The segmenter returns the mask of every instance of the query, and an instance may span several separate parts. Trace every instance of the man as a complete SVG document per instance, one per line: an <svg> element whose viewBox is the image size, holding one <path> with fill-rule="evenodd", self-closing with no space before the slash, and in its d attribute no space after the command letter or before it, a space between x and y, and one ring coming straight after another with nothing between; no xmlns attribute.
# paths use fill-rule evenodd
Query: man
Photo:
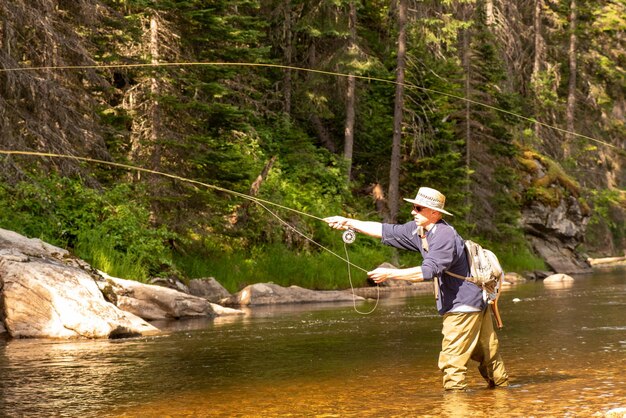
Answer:
<svg viewBox="0 0 626 418"><path fill-rule="evenodd" d="M498 351L498 340L495 331L491 312L488 308L481 288L470 282L450 276L447 272L455 273L463 277L470 276L468 260L464 248L464 241L451 225L443 220L443 214L452 215L444 209L445 196L433 188L421 187L414 199L403 199L413 204L412 214L414 220L402 225L363 221L336 216L324 219L334 229L350 229L374 237L381 238L383 244L412 251L419 251L423 257L422 265L405 269L379 268L369 272L368 276L378 284L389 279L416 281L433 280L438 311L443 317L443 338L438 367L443 371L443 385L446 390L466 390L465 378L468 363L471 358L479 363L479 371L491 387L508 386L508 376Z"/></svg>

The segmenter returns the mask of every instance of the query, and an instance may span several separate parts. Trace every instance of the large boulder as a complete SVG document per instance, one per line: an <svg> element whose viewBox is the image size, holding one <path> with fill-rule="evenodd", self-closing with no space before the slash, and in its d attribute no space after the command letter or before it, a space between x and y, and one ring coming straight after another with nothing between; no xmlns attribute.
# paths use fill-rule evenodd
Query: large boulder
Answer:
<svg viewBox="0 0 626 418"><path fill-rule="evenodd" d="M566 274L558 273L559 274L554 274L547 277L543 280L543 283L552 283L569 282L573 282L574 278Z"/></svg>
<svg viewBox="0 0 626 418"><path fill-rule="evenodd" d="M64 264L56 260L29 256L15 249L5 249L0 250L0 308L1 316L7 330L12 337L70 338L84 337L89 338L107 338L135 336L155 333L159 330L133 314L119 310L113 305L105 300L93 277L82 269ZM28 248L20 248L33 254Z"/></svg>
<svg viewBox="0 0 626 418"><path fill-rule="evenodd" d="M194 279L190 280L188 286L190 294L203 298L211 302L216 303L232 295L213 277L208 277L210 278Z"/></svg>
<svg viewBox="0 0 626 418"><path fill-rule="evenodd" d="M215 317L216 314L210 302L203 298L191 295L169 288L155 285L145 284L135 281L112 277L101 273L105 277L105 281L99 282L99 287L106 296L108 300L124 311L130 312L146 320L167 319L204 316Z"/></svg>
<svg viewBox="0 0 626 418"><path fill-rule="evenodd" d="M551 289L568 289L572 287L574 283L574 278L566 274L561 273L557 273L549 276L543 279L544 286Z"/></svg>
<svg viewBox="0 0 626 418"><path fill-rule="evenodd" d="M554 272L571 274L576 273L590 273L591 267L587 260L575 250L582 241L589 216L584 214L577 199L571 196L561 200L557 207L553 207L537 200L522 211L522 223L534 249Z"/></svg>
<svg viewBox="0 0 626 418"><path fill-rule="evenodd" d="M239 292L222 301L223 304L230 305L264 305L296 303L344 302L343 301L363 300L365 299L346 291L317 291L306 289L296 286L284 287L271 283L257 283L246 287Z"/></svg>

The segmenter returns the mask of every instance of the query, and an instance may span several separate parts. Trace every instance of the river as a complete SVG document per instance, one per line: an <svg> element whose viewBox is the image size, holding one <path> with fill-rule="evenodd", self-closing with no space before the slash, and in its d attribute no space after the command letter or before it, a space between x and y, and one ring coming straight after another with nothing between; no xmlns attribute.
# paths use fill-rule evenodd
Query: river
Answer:
<svg viewBox="0 0 626 418"><path fill-rule="evenodd" d="M505 328L499 332L501 351L511 379L511 387L489 390L472 364L468 373L468 393L445 393L441 388L441 373L436 367L441 338L441 318L436 315L432 295L382 299L373 314L361 315L350 305L309 305L251 309L245 317L211 320L190 320L167 324L168 332L159 336L129 339L84 341L0 340L0 416L11 417L204 417L313 417L566 416L600 416L609 409L626 406L626 270L599 271L580 277L569 287L548 287L541 282L522 283L504 291L500 302ZM359 310L371 309L372 304L362 303Z"/></svg>

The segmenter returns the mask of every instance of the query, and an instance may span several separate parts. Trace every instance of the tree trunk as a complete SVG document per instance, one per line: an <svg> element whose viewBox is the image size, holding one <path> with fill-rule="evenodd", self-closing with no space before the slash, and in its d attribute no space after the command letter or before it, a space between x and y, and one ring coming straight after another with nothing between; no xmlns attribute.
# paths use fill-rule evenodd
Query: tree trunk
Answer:
<svg viewBox="0 0 626 418"><path fill-rule="evenodd" d="M11 56L11 46L12 30L11 25L8 19L5 16L2 21L2 47L7 57Z"/></svg>
<svg viewBox="0 0 626 418"><path fill-rule="evenodd" d="M256 197L258 194L262 183L266 178L275 163L277 159L277 156L272 156L265 165L261 173L260 173L252 184L249 191L249 196ZM231 225L236 225L245 224L249 218L249 208L252 202L251 200L245 200L241 206L234 210L229 219Z"/></svg>
<svg viewBox="0 0 626 418"><path fill-rule="evenodd" d="M355 96L356 80L353 75L349 75L346 96L346 116L344 136L344 157L347 162L347 181L351 181L351 173L353 153L354 139L355 109ZM354 52L355 54L356 34L356 9L354 1L350 1L350 7L349 18L350 40L348 55L350 58Z"/></svg>
<svg viewBox="0 0 626 418"><path fill-rule="evenodd" d="M544 45L542 34L542 27L541 22L542 18L543 0L535 0L534 17L533 29L534 31L534 54L533 69L531 77L531 82L536 99L538 94L540 72L542 68L541 65L543 59ZM541 131L541 125L535 122L534 127L535 137L540 139ZM538 113L534 117L539 118Z"/></svg>
<svg viewBox="0 0 626 418"><path fill-rule="evenodd" d="M337 152L337 148L335 143L332 138L330 133L322 120L315 112L310 115L310 119L315 130L317 134L319 140L323 147L329 150L330 152L335 153Z"/></svg>
<svg viewBox="0 0 626 418"><path fill-rule="evenodd" d="M262 171L253 183L250 188L249 195L253 196L257 196L261 185L269 173L275 162L278 156L272 156L268 161L264 167Z"/></svg>
<svg viewBox="0 0 626 418"><path fill-rule="evenodd" d="M394 107L393 133L389 183L388 202L389 211L387 222L394 223L397 221L397 217L399 204L399 189L400 159L404 97L405 64L406 58L406 32L407 10L407 0L398 0L398 41L397 58L396 89Z"/></svg>
<svg viewBox="0 0 626 418"><path fill-rule="evenodd" d="M383 188L379 183L375 183L371 188L371 193L377 213L383 218L387 217L386 216L386 211L387 207L385 200Z"/></svg>
<svg viewBox="0 0 626 418"><path fill-rule="evenodd" d="M572 133L575 132L574 120L575 116L576 98L577 57L576 59L577 45L576 29L577 23L577 9L576 0L571 0L570 4L569 27L570 36L569 41L568 57L569 61L569 76L568 91L566 115L567 129L563 151L564 158L568 158L571 154L571 150L573 135Z"/></svg>
<svg viewBox="0 0 626 418"><path fill-rule="evenodd" d="M157 77L153 75L150 80L151 106L150 114L151 122L150 143L153 148L151 160L152 160L152 169L159 170L160 166L161 152L159 142L161 119L160 117L158 95L159 95L159 85ZM156 15L150 17L150 45L151 63L155 65L159 63L159 24Z"/></svg>
<svg viewBox="0 0 626 418"><path fill-rule="evenodd" d="M465 69L465 83L464 87L466 100L465 103L465 132L466 146L465 150L466 180L466 204L470 205L471 185L471 179L470 172L472 139L471 134L471 105L470 101L471 95L471 69L470 36L471 36L469 27L463 31L463 65ZM471 211L468 211L468 216L470 215ZM466 20L466 16L464 16L464 20Z"/></svg>
<svg viewBox="0 0 626 418"><path fill-rule="evenodd" d="M292 15L291 6L291 0L285 0L284 11L285 17L285 21L284 25L285 29L285 48L284 46L285 61L287 66L292 66L292 57L293 53L292 46L292 26L291 13ZM286 68L284 72L283 88L284 102L284 111L286 115L291 115L292 97L292 73L290 68Z"/></svg>
<svg viewBox="0 0 626 418"><path fill-rule="evenodd" d="M310 115L310 120L321 144L327 149L333 153L337 153L337 147L328 129L318 114L312 111ZM311 42L308 49L308 60L310 68L316 68L317 64L317 55L315 42ZM308 73L308 77L311 77L311 73Z"/></svg>
<svg viewBox="0 0 626 418"><path fill-rule="evenodd" d="M494 10L494 5L493 0L485 0L485 23L489 26L493 25L495 22L495 18L493 8Z"/></svg>

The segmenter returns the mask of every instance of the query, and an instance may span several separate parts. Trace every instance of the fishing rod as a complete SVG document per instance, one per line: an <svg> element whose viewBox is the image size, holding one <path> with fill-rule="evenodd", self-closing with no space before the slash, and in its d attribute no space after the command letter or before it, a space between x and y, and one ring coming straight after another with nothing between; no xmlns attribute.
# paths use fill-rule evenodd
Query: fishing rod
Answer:
<svg viewBox="0 0 626 418"><path fill-rule="evenodd" d="M264 63L234 62L199 62L172 62L117 64L100 64L53 66L26 67L0 68L0 73L39 71L72 70L92 69L97 70L104 69L127 68L174 67L213 66L258 67L299 71L341 77L351 77L362 80L380 82L395 85L400 85L408 88L445 96L506 114L528 122L552 129L564 134L576 136L602 145L620 150L617 146L602 140L545 123L533 118L465 97L421 86L408 82L399 82L382 78L315 69L280 64Z"/></svg>
<svg viewBox="0 0 626 418"><path fill-rule="evenodd" d="M345 258L303 233L280 217L266 206L272 206L304 216L312 218L320 221L324 221L324 219L314 215L277 203L215 185L188 178L173 174L122 163L72 155L44 152L12 150L8 150L0 149L0 154L9 156L13 155L30 156L53 158L70 159L83 162L111 166L127 170L147 173L170 178L197 186L202 186L214 190L230 194L253 202L257 204L277 219L282 224L308 241L338 258L347 264L349 281L353 296L354 310L360 314L370 314L376 309L380 296L379 286L377 286L377 298L375 306L368 312L359 311L356 306L356 297L350 268L353 267L367 273L367 270L351 262L348 255L347 246L355 241L356 235L353 230L348 230L343 233L343 238L345 254Z"/></svg>

